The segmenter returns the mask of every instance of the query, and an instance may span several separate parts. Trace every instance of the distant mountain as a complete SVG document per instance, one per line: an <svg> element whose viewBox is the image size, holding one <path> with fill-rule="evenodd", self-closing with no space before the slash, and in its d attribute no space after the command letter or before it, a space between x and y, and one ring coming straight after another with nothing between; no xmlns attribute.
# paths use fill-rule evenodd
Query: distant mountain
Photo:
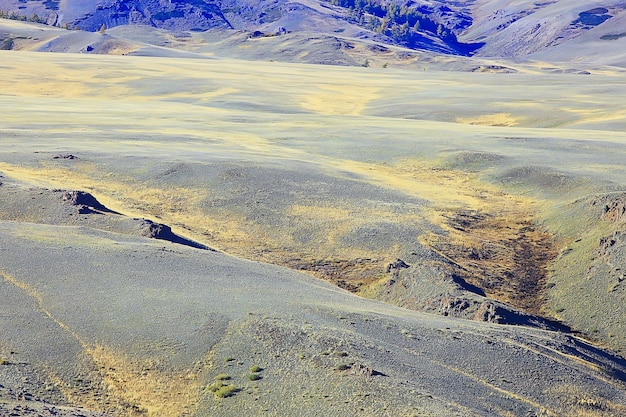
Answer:
<svg viewBox="0 0 626 417"><path fill-rule="evenodd" d="M330 33L342 33L346 31L357 31L360 38L383 38L386 43L402 45L414 49L423 49L451 54L468 55L483 44L477 43L461 43L456 37L472 24L471 11L460 2L452 8L445 2L418 2L367 0L260 0L228 0L214 1L192 0L99 0L62 2L57 0L34 1L25 3L19 0L0 0L0 9L6 17L31 20L50 25L95 32L102 29L123 25L145 25L176 31L204 31L210 29L235 29L271 35L295 31L304 31Z"/></svg>
<svg viewBox="0 0 626 417"><path fill-rule="evenodd" d="M199 32L208 30L245 31L256 37L283 35L289 33L315 33L351 39L367 40L412 49L461 56L501 57L569 61L593 61L613 65L623 65L626 61L626 53L622 53L626 39L626 3L622 0L583 1L548 0L544 1L470 0L450 2L433 0L145 0L39 0L35 1L13 0L0 0L0 16L21 20L28 20L64 28L95 32L125 25L142 25L177 32Z"/></svg>
<svg viewBox="0 0 626 417"><path fill-rule="evenodd" d="M480 0L473 3L472 11L473 23L461 38L467 42L485 42L479 53L483 56L514 57L526 57L536 53L551 52L564 47L569 49L567 56L580 53L580 40L592 44L590 53L597 54L608 45L614 51L620 50L610 43L626 35L626 3L622 0L586 1L536 1L528 0L515 2L500 0Z"/></svg>

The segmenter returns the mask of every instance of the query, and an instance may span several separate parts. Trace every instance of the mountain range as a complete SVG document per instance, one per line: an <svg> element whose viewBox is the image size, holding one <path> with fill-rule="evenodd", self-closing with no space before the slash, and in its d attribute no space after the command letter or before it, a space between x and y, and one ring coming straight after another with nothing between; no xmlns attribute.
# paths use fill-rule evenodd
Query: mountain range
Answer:
<svg viewBox="0 0 626 417"><path fill-rule="evenodd" d="M611 65L623 64L623 54L615 55L616 43L623 43L626 6L620 0L594 1L517 1L475 0L451 2L440 1L320 0L267 0L257 1L235 0L213 1L190 0L170 1L145 0L87 1L35 1L1 0L0 9L5 16L45 23L52 26L95 32L123 25L140 25L177 32L219 30L225 33L243 31L253 36L278 36L296 32L325 34L342 39L355 39L455 55L539 59L546 54L566 60L610 59L619 59Z"/></svg>

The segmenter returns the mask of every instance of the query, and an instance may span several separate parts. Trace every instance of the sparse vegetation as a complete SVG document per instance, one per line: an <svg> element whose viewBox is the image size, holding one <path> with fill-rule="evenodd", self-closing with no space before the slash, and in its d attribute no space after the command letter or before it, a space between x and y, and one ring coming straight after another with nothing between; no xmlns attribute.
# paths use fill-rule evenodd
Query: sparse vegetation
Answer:
<svg viewBox="0 0 626 417"><path fill-rule="evenodd" d="M217 381L230 380L231 378L228 374L222 373L217 375L216 374L215 379Z"/></svg>
<svg viewBox="0 0 626 417"><path fill-rule="evenodd" d="M257 373L262 371L264 369L256 365L254 365L250 367L249 371L252 373Z"/></svg>
<svg viewBox="0 0 626 417"><path fill-rule="evenodd" d="M262 379L263 377L257 373L253 373L249 375L248 378L250 381L254 381Z"/></svg>
<svg viewBox="0 0 626 417"><path fill-rule="evenodd" d="M220 398L224 398L232 396L237 391L237 387L233 384L229 384L231 385L225 385L221 387L215 391L215 396Z"/></svg>
<svg viewBox="0 0 626 417"><path fill-rule="evenodd" d="M39 16L35 13L29 17L12 12L8 12L6 11L0 10L0 18L8 19L12 20L37 23L44 24L48 23L46 19Z"/></svg>
<svg viewBox="0 0 626 417"><path fill-rule="evenodd" d="M432 19L429 15L432 11L420 9L416 3L400 5L394 2L388 2L377 0L327 0L333 5L349 9L353 22L365 28L387 36L400 44L413 48L418 46L423 37L419 32L426 32L443 40L448 44L455 45L460 45L453 31L442 24Z"/></svg>
<svg viewBox="0 0 626 417"><path fill-rule="evenodd" d="M216 398L224 398L232 396L239 390L234 384L225 384L220 381L218 381L211 384L207 387L207 391L213 392Z"/></svg>

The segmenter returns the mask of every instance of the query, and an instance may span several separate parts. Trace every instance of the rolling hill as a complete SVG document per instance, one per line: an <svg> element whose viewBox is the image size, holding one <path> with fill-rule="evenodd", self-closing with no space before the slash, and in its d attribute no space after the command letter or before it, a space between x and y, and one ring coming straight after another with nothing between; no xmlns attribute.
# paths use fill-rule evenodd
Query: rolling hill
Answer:
<svg viewBox="0 0 626 417"><path fill-rule="evenodd" d="M0 2L0 80L0 414L23 416L167 416L248 415L618 416L626 413L625 308L626 199L626 129L623 6L620 2L531 1L389 2L332 0L192 2L112 1Z"/></svg>

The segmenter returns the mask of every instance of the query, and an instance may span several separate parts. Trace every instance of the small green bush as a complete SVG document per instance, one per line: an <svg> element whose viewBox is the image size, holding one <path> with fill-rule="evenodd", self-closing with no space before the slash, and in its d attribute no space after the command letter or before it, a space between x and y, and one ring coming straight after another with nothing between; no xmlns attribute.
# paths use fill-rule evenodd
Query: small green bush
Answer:
<svg viewBox="0 0 626 417"><path fill-rule="evenodd" d="M234 384L225 384L221 381L217 381L206 387L207 391L214 393L215 397L220 398L224 398L229 397L233 395L239 390Z"/></svg>
<svg viewBox="0 0 626 417"><path fill-rule="evenodd" d="M262 371L264 369L256 365L254 365L248 370L252 373L257 373Z"/></svg>
<svg viewBox="0 0 626 417"><path fill-rule="evenodd" d="M231 385L224 385L217 389L214 393L216 397L220 398L224 398L232 396L236 391L237 393L237 387L233 384L229 384Z"/></svg>
<svg viewBox="0 0 626 417"><path fill-rule="evenodd" d="M229 380L231 379L229 375L224 373L222 373L215 376L215 380L220 381L225 380Z"/></svg>
<svg viewBox="0 0 626 417"><path fill-rule="evenodd" d="M262 376L257 373L253 373L248 376L248 378L250 381L254 381L262 379Z"/></svg>

